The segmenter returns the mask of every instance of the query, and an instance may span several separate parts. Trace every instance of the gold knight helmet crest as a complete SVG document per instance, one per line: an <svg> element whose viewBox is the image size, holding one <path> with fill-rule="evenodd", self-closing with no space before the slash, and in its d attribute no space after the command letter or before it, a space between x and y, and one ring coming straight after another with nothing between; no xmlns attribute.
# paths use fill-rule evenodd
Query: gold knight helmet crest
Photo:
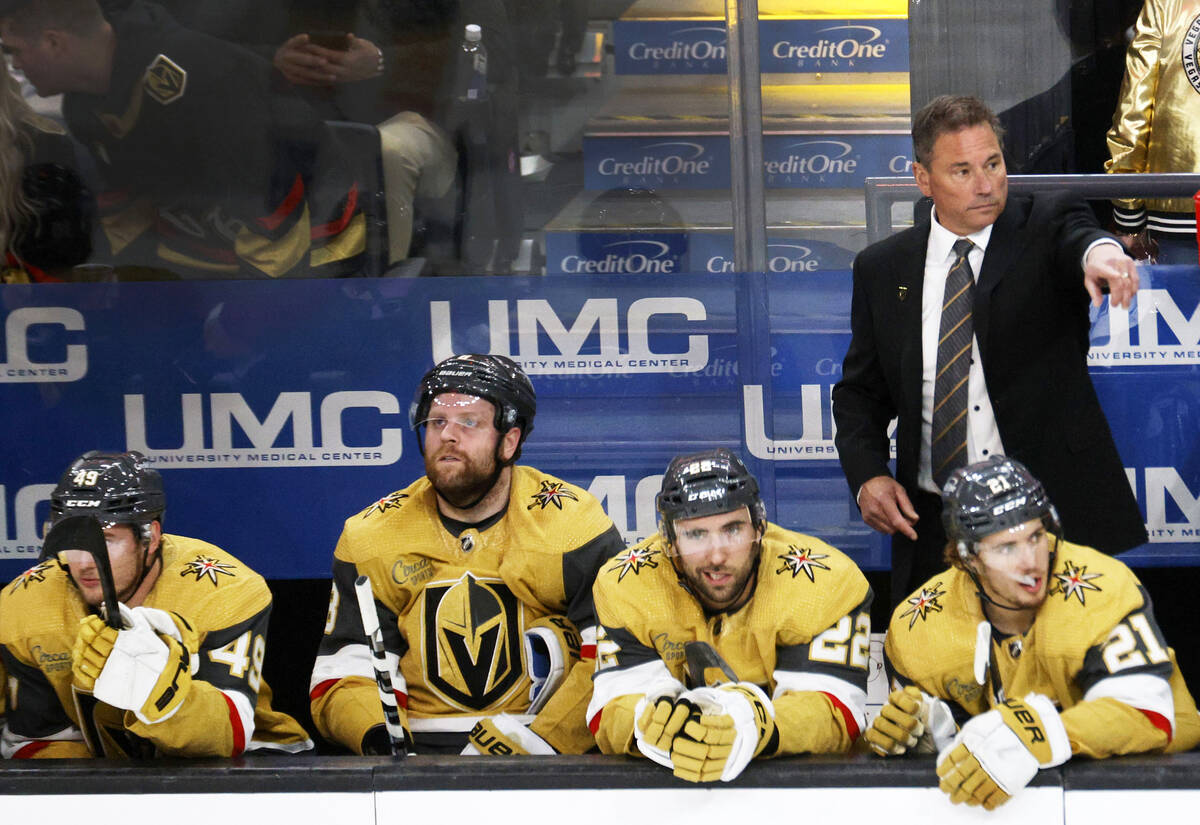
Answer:
<svg viewBox="0 0 1200 825"><path fill-rule="evenodd" d="M182 97L186 88L187 72L164 54L159 54L147 69L144 78L145 88L150 97L159 103L165 105L169 104Z"/></svg>

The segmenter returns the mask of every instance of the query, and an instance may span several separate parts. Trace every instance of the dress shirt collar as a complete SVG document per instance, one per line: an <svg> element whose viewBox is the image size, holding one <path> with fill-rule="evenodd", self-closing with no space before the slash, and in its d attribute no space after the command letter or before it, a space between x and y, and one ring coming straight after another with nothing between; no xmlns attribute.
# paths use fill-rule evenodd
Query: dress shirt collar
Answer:
<svg viewBox="0 0 1200 825"><path fill-rule="evenodd" d="M961 236L956 235L945 228L937 221L936 207L933 207L931 218L931 229L928 244L928 258L932 261L953 261L952 255L953 245ZM981 255L986 249L994 224L990 224L982 229L965 237L974 243ZM974 248L971 254L976 254ZM978 278L978 270L975 277Z"/></svg>

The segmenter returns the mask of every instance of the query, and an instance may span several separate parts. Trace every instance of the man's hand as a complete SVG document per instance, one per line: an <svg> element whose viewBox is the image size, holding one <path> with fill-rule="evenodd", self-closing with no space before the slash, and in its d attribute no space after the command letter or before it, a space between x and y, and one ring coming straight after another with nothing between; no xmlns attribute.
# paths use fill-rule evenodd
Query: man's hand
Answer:
<svg viewBox="0 0 1200 825"><path fill-rule="evenodd" d="M369 79L378 76L381 72L381 52L372 41L349 34L346 39L350 47L344 51L333 50L310 44L308 48L311 53L324 60L330 69L336 83L352 82Z"/></svg>
<svg viewBox="0 0 1200 825"><path fill-rule="evenodd" d="M333 68L321 54L332 50L321 49L310 43L308 34L298 34L285 41L277 50L273 59L273 64L294 85L329 86L338 80Z"/></svg>
<svg viewBox="0 0 1200 825"><path fill-rule="evenodd" d="M699 709L688 718L681 731L671 742L671 765L676 776L693 782L730 781L737 777L753 758L761 754L773 755L778 747L778 736L773 705L761 688L748 682L737 682L714 687L697 688L684 693L679 699L689 701Z"/></svg>
<svg viewBox="0 0 1200 825"><path fill-rule="evenodd" d="M1084 284L1091 298L1093 306L1099 307L1102 302L1102 287L1108 286L1110 306L1115 308L1128 307L1139 287L1139 279L1134 260L1128 256L1120 246L1106 242L1095 245L1087 255L1084 265Z"/></svg>
<svg viewBox="0 0 1200 825"><path fill-rule="evenodd" d="M917 540L917 534L913 526L918 521L918 516L902 485L890 476L882 475L871 478L860 487L857 501L864 521L867 525L880 532L889 535L899 532L911 540Z"/></svg>

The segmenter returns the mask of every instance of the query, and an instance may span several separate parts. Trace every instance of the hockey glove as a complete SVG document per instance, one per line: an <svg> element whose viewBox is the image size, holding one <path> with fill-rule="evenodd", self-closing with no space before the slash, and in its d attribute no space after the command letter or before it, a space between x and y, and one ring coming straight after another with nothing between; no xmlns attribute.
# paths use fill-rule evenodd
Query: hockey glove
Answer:
<svg viewBox="0 0 1200 825"><path fill-rule="evenodd" d="M898 756L911 749L916 753L936 753L953 739L956 729L950 709L943 701L924 693L914 685L892 692L864 736L872 751L881 756Z"/></svg>
<svg viewBox="0 0 1200 825"><path fill-rule="evenodd" d="M120 614L125 628L113 634L97 616L87 616L82 621L72 653L73 673L77 689L90 691L98 700L117 708L133 712L142 723L155 724L172 716L184 702L191 688L191 675L195 666L191 650L197 646L195 633L181 619L177 622L170 614L157 609L141 607L132 609L120 604Z"/></svg>
<svg viewBox="0 0 1200 825"><path fill-rule="evenodd" d="M494 716L484 717L478 720L468 735L469 742L460 754L465 755L506 756L513 755L553 755L558 752L544 740L509 714L502 713Z"/></svg>
<svg viewBox="0 0 1200 825"><path fill-rule="evenodd" d="M738 682L717 687L698 688L687 692L680 698L693 702L700 710L700 715L692 717L672 742L671 758L676 776L694 782L715 781L730 781L738 776L754 757L764 753L771 756L778 747L778 736L772 703L758 686L748 682Z"/></svg>
<svg viewBox="0 0 1200 825"><path fill-rule="evenodd" d="M1030 782L1040 768L1054 767L1068 760L1071 754L1070 742L1058 712L1047 697L1030 692L1024 700L1010 699L995 708L969 720L947 748L939 755L937 768L941 788L955 804L982 805L990 811L1007 801L1011 796Z"/></svg>
<svg viewBox="0 0 1200 825"><path fill-rule="evenodd" d="M534 622L524 634L525 651L531 680L529 714L537 714L552 695L574 664L580 660L581 638L575 627L566 617L554 615L544 617Z"/></svg>
<svg viewBox="0 0 1200 825"><path fill-rule="evenodd" d="M668 768L673 768L670 753L670 742L690 716L699 716L699 710L689 702L684 704L677 717L675 709L683 686L672 678L650 686L649 692L640 699L634 709L634 736L638 751L656 763Z"/></svg>

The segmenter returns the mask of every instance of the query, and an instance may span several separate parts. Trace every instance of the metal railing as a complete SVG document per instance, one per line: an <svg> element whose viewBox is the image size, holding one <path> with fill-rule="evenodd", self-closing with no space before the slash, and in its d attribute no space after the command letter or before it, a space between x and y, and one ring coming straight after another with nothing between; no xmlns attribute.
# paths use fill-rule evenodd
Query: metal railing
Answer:
<svg viewBox="0 0 1200 825"><path fill-rule="evenodd" d="M1160 173L1156 174L1092 174L1014 175L1008 177L1009 193L1014 194L1050 190L1070 190L1087 199L1190 197L1200 189L1200 174L1186 173ZM871 177L866 179L866 219L868 243L873 243L887 237L893 230L891 214L893 204L902 201L916 201L920 196L920 191L912 177Z"/></svg>

